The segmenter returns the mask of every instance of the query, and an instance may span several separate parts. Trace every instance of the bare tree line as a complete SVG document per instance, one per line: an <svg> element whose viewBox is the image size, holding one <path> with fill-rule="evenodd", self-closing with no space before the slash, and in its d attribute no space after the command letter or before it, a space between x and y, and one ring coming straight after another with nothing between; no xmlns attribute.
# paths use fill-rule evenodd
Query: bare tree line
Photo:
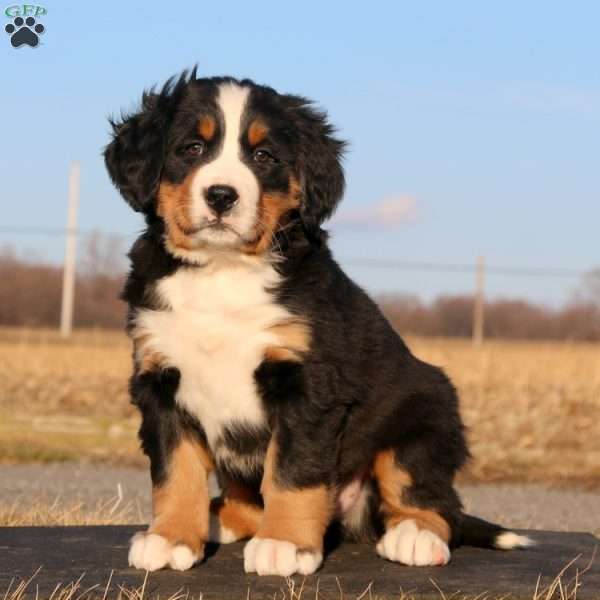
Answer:
<svg viewBox="0 0 600 600"><path fill-rule="evenodd" d="M485 302L485 315L484 338L553 340L600 341L600 304L582 296L578 296L561 308L553 309L521 299L498 299ZM472 337L474 296L441 296L430 303L425 303L415 296L387 295L378 299L383 312L397 330L403 333L430 336L459 337Z"/></svg>
<svg viewBox="0 0 600 600"><path fill-rule="evenodd" d="M74 323L77 327L123 328L125 320L125 304L118 298L123 285L125 266L122 241L115 237L93 234L86 237L76 279L75 290L75 316ZM18 257L10 247L5 247L0 250L0 325L11 326L57 327L61 308L62 280L62 267L41 262L30 262Z"/></svg>
<svg viewBox="0 0 600 600"><path fill-rule="evenodd" d="M570 302L557 310L522 299L497 299L485 302L485 338L575 340L600 341L600 268L586 276ZM126 267L122 240L117 237L105 236L98 233L87 236L80 255L76 281L75 327L120 328L124 327L126 306L119 298ZM56 327L60 313L62 274L62 267L40 262L30 262L17 256L9 246L0 250L0 326ZM390 294L378 297L379 303L387 317L398 331L407 334L434 336L467 337L472 336L474 297L466 295L455 296L444 295L428 303L412 295Z"/></svg>

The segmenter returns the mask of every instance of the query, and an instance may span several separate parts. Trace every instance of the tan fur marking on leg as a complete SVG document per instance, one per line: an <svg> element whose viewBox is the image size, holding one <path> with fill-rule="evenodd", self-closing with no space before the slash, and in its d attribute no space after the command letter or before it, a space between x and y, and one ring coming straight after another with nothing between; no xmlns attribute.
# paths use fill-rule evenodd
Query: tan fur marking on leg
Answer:
<svg viewBox="0 0 600 600"><path fill-rule="evenodd" d="M402 499L403 490L409 487L412 483L410 475L396 462L393 450L385 450L376 455L373 466L373 472L378 484L382 503L382 507L386 521L386 528L388 529L407 519L414 519L419 528L430 530L448 544L451 533L448 523L435 511L408 505Z"/></svg>
<svg viewBox="0 0 600 600"><path fill-rule="evenodd" d="M333 516L334 510L333 493L324 485L310 488L298 489L285 489L279 485L274 474L274 463L277 451L276 443L272 440L267 451L264 475L261 487L265 506L263 519L256 536L260 538L269 538L291 542L299 548L318 551L322 549L325 532Z"/></svg>
<svg viewBox="0 0 600 600"><path fill-rule="evenodd" d="M309 352L311 337L310 330L307 324L300 320L294 319L283 323L275 325L269 328L269 332L277 336L279 344L265 348L265 360L282 361L286 360L295 361L300 361L304 353Z"/></svg>
<svg viewBox="0 0 600 600"><path fill-rule="evenodd" d="M263 510L258 504L257 498L249 488L237 483L232 482L227 484L222 497L213 499L209 510L218 517L220 524L234 534L238 540L254 536L258 531L263 515Z"/></svg>
<svg viewBox="0 0 600 600"><path fill-rule="evenodd" d="M196 553L200 553L208 535L209 500L207 479L209 471L213 468L212 460L206 449L195 440L183 438L171 454L167 479L162 485L154 487L152 496L153 510L153 519L148 532L159 534L174 544L184 543Z"/></svg>

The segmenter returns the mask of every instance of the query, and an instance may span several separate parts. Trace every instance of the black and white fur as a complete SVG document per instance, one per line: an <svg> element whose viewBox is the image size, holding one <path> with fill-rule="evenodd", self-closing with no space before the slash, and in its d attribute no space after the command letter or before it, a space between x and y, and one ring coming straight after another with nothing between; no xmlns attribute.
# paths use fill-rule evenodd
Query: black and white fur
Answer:
<svg viewBox="0 0 600 600"><path fill-rule="evenodd" d="M323 484L336 491L340 507L336 519L348 535L363 539L380 539L376 549L384 558L408 564L431 564L449 561L449 545L467 544L508 549L527 545L528 539L462 513L460 500L453 488L454 476L468 458L455 389L441 370L415 358L366 293L351 281L333 259L321 223L332 214L343 193L342 143L336 139L324 115L303 98L281 94L247 80L227 78L197 79L194 73L145 96L141 110L114 124L114 139L106 149L106 164L112 179L131 206L145 216L146 228L130 251L131 269L123 296L129 304L129 329L145 339L144 349L166 357L168 366L155 372L133 373L131 395L142 414L141 440L150 461L154 486L167 477L170 453L184 433L192 432L214 457L217 473L259 490L267 446L274 435L279 449L277 476L282 486L305 489ZM411 485L402 493L406 504L436 512L449 524L452 536L449 544L408 520L385 532L379 508L377 483L368 474L374 455L391 448L398 464L410 477ZM313 572L322 560L317 551L308 557L290 549L288 541L254 539L246 546L246 569L263 573ZM242 250L252 241L263 194L288 194L292 180L299 183L300 202L275 229L267 250L258 254ZM190 176L186 248L174 246L164 219L157 214L157 195L161 181L179 185ZM150 536L135 540L129 559L138 568L188 568L198 557ZM298 317L310 328L310 347L298 361L266 361L265 349L276 343L270 327ZM216 220L204 196L211 185L231 186L239 195L233 210ZM244 137L247 124L257 118L269 128L259 156ZM202 140L198 155L196 123L206 113L216 120L216 132L210 141ZM213 536L229 542L226 530ZM281 557L264 565L266 555Z"/></svg>

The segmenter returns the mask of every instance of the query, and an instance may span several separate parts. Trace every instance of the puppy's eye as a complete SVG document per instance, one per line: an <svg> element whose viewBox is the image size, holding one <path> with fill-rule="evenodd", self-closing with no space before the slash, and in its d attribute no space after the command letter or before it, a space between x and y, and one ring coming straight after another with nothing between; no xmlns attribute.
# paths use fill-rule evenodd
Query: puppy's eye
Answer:
<svg viewBox="0 0 600 600"><path fill-rule="evenodd" d="M275 157L268 151L264 149L257 149L253 155L255 162L262 164L271 163L276 161Z"/></svg>
<svg viewBox="0 0 600 600"><path fill-rule="evenodd" d="M205 143L201 141L199 141L189 144L183 148L183 153L188 156L200 156L204 152L205 148Z"/></svg>

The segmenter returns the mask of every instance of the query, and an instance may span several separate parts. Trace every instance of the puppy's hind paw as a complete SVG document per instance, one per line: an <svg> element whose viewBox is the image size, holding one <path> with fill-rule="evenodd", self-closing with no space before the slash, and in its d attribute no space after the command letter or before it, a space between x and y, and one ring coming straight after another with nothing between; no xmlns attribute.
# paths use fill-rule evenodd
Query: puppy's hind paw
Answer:
<svg viewBox="0 0 600 600"><path fill-rule="evenodd" d="M410 519L401 522L387 531L377 545L376 549L378 554L384 558L411 566L428 566L445 565L450 561L450 552L446 543L434 533L426 529L419 529L415 521Z"/></svg>

